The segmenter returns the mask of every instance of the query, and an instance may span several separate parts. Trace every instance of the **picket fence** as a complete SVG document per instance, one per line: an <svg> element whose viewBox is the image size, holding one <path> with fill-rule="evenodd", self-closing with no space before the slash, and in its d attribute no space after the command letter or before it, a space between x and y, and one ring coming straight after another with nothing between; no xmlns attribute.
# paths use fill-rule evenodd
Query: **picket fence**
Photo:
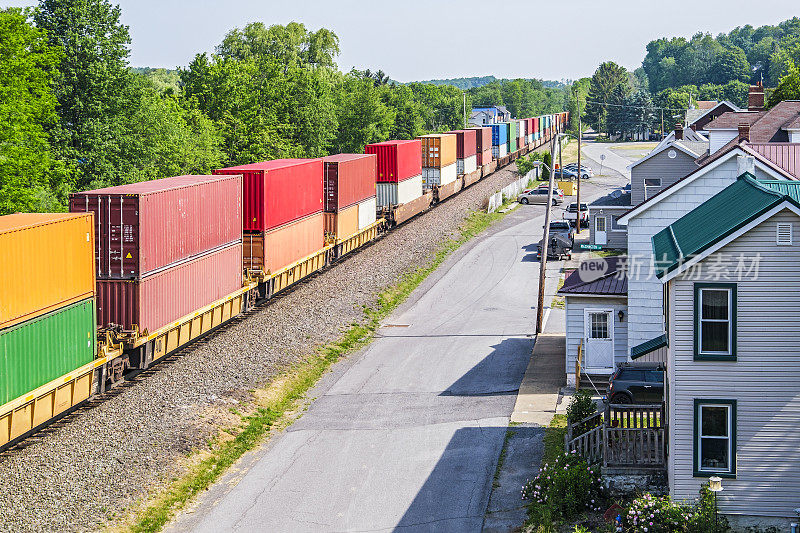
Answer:
<svg viewBox="0 0 800 533"><path fill-rule="evenodd" d="M502 206L504 200L515 200L522 191L529 187L529 185L534 178L534 172L530 171L528 174L508 185L488 198L488 205L487 212L490 213L494 212Z"/></svg>

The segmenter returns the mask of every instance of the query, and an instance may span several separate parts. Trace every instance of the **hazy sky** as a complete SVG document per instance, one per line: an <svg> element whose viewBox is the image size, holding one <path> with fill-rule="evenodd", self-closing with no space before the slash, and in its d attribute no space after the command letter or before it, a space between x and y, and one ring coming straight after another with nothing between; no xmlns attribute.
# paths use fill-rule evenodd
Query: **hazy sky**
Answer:
<svg viewBox="0 0 800 533"><path fill-rule="evenodd" d="M395 80L404 81L494 74L498 77L532 77L556 80L590 75L601 61L611 59L631 69L640 66L648 41L663 36L689 36L700 30L716 34L748 23L754 26L773 24L800 14L796 0L723 1L717 0L655 2L651 0L506 0L502 2L471 0L402 0L398 1L314 0L273 1L261 0L111 0L121 5L124 23L130 26L132 41L131 65L136 66L167 67L185 66L197 52L212 51L228 30L255 21L284 24L291 21L303 22L309 29L330 28L340 37L341 54L337 62L341 69L359 68L382 69ZM0 0L0 6L31 5L33 0Z"/></svg>

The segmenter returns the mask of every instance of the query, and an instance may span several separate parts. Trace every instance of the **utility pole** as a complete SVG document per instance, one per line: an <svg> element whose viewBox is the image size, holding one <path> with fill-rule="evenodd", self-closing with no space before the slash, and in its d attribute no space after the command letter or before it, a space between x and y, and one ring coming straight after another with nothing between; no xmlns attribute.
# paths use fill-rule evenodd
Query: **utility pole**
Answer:
<svg viewBox="0 0 800 533"><path fill-rule="evenodd" d="M466 130L467 126L466 105L466 93L462 91L463 99L463 103L464 123L464 127Z"/></svg>
<svg viewBox="0 0 800 533"><path fill-rule="evenodd" d="M664 136L664 110L665 109L661 108L661 126L662 140Z"/></svg>
<svg viewBox="0 0 800 533"><path fill-rule="evenodd" d="M542 333L543 327L543 314L545 290L546 270L548 250L549 232L549 228L553 194L554 173L552 167L549 172L548 197L546 207L543 238L541 250L539 285L536 326L536 334ZM557 134L551 141L551 163L554 157L555 145L559 138L559 134Z"/></svg>
<svg viewBox="0 0 800 533"><path fill-rule="evenodd" d="M582 177L581 154L582 132L582 121L580 111L580 104L578 101L578 130L577 134L578 140L577 169L577 182L576 203L578 210L576 216L577 233L580 234L581 230L580 223L580 190Z"/></svg>

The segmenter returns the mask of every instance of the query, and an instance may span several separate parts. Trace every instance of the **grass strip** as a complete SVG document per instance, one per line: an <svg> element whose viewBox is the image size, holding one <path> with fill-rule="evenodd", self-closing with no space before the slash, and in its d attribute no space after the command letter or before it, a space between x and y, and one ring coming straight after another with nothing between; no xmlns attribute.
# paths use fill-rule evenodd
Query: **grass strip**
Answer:
<svg viewBox="0 0 800 533"><path fill-rule="evenodd" d="M474 211L466 218L457 237L449 239L440 245L429 263L402 277L396 285L381 292L375 308L365 308L365 321L361 324L353 324L339 340L326 345L300 363L294 365L279 375L265 387L269 392L268 399L253 414L242 416L242 425L233 438L216 443L209 451L209 456L190 468L188 472L175 481L140 512L129 531L136 533L148 533L160 531L185 504L195 496L207 489L231 466L247 452L263 442L268 436L270 429L290 420L294 409L306 394L340 357L369 343L382 320L401 304L448 256L468 241L482 232L507 213Z"/></svg>
<svg viewBox="0 0 800 533"><path fill-rule="evenodd" d="M554 462L557 457L564 454L564 441L567 429L567 417L563 414L555 414L545 431L543 439L544 445L544 449L542 459L542 464Z"/></svg>

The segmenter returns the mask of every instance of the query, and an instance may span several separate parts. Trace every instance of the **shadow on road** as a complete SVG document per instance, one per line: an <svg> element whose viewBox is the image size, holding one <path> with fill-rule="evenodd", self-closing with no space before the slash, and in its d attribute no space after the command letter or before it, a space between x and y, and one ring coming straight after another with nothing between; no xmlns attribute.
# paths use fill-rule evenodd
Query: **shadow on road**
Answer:
<svg viewBox="0 0 800 533"><path fill-rule="evenodd" d="M533 337L509 337L504 339L498 344L492 346L493 351L439 395L446 396L480 396L517 394L518 390L532 353L534 342Z"/></svg>

